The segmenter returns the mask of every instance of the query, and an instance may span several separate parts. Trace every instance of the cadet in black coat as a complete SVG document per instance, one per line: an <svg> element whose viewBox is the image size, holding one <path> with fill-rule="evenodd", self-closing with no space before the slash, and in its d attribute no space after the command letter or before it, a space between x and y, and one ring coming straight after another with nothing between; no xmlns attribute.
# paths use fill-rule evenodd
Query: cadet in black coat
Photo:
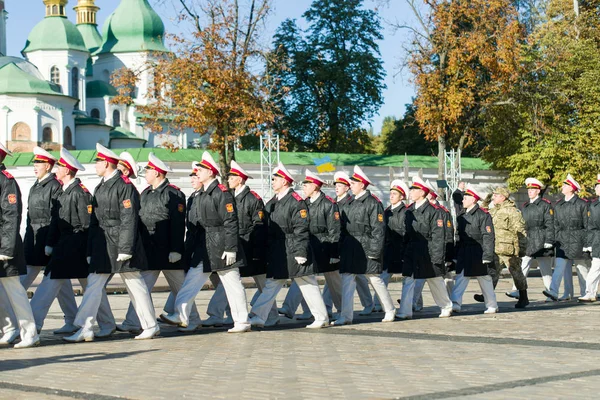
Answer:
<svg viewBox="0 0 600 400"><path fill-rule="evenodd" d="M247 308L245 291L241 281L239 269L245 265L245 258L241 244L240 246L238 219L233 197L225 185L219 184L217 178L220 174L218 166L208 152L204 152L198 170L197 174L203 187L199 195L195 198L193 205L197 213L198 224L205 230L206 255L200 265L191 267L187 274L183 286L177 295L175 307L177 313L165 316L163 320L168 323L181 325L183 328L188 326L191 307L197 294L208 279L211 272L217 272L225 290L231 309L234 322L234 327L227 332L231 333L246 332L250 330Z"/></svg>
<svg viewBox="0 0 600 400"><path fill-rule="evenodd" d="M554 216L555 242L556 246L555 250L556 260L550 288L542 293L554 300L559 300L558 293L562 279L565 278L565 295L560 300L568 300L574 297L572 270L572 265L576 264L580 287L581 296L585 296L585 276L587 276L589 251L583 251L589 247L587 230L588 216L588 202L578 197L577 193L581 188L578 182L574 180L569 173L567 179L563 182L562 191L564 198L559 200L554 206Z"/></svg>
<svg viewBox="0 0 600 400"><path fill-rule="evenodd" d="M486 314L499 312L494 291L492 278L489 271L494 268L493 264L495 247L495 239L492 219L489 213L478 206L477 202L481 199L481 195L472 187L468 186L463 199L464 209L457 215L457 225L458 241L456 245L456 271L457 275L451 298L453 304L452 308L454 312L460 312L463 294L467 287L470 277L476 277L482 291L486 308Z"/></svg>
<svg viewBox="0 0 600 400"><path fill-rule="evenodd" d="M401 319L412 319L412 308L413 304L415 280L420 279L426 280L430 288L434 300L441 310L440 318L450 317L452 310L452 305L447 292L443 276L445 275L445 221L444 212L426 197L432 189L420 178L415 176L410 188L410 197L413 202L407 209L405 218L406 230L406 247L404 255L403 275L406 277L403 286L401 303L397 317Z"/></svg>
<svg viewBox="0 0 600 400"><path fill-rule="evenodd" d="M390 190L390 199L391 205L384 211L384 218L386 229L383 262L383 268L390 274L397 274L402 273L403 269L404 255L406 244L406 228L405 221L407 208L404 203L408 192L408 188L404 182L400 180L396 180L392 182Z"/></svg>
<svg viewBox="0 0 600 400"><path fill-rule="evenodd" d="M340 251L342 255L340 270L342 274L342 312L340 318L334 322L336 325L351 324L353 319L354 292L356 288L356 274L365 274L378 295L385 313L384 322L390 322L394 320L395 310L389 293L381 277L385 234L385 228L382 203L366 189L372 183L360 167L355 166L353 175L350 179L350 185L354 198L345 211L343 217L347 234L344 236Z"/></svg>
<svg viewBox="0 0 600 400"><path fill-rule="evenodd" d="M591 267L586 278L586 292L584 296L578 298L578 302L595 302L599 283L600 281L600 201L598 196L589 206L587 229L588 238L587 242L588 250L591 250L591 254L592 258ZM599 173L595 187L595 194L600 197L600 173Z"/></svg>
<svg viewBox="0 0 600 400"><path fill-rule="evenodd" d="M91 341L94 337L92 325L98 311L101 295L108 280L113 273L119 273L127 288L141 323L143 331L136 339L150 339L157 335L160 331L156 322L154 310L149 291L139 271L146 268L147 261L138 231L139 215L139 204L137 200L137 191L129 179L117 169L119 158L115 153L97 143L96 174L102 178L95 190L92 202L92 211L88 241L88 261L90 265L90 272L85 292L74 323L82 328L74 334L63 339L69 342Z"/></svg>
<svg viewBox="0 0 600 400"><path fill-rule="evenodd" d="M53 215L58 228L58 238L45 272L44 278L36 290L35 295L30 302L38 331L42 329L44 320L53 302L66 287L73 303L75 302L70 279L78 279L82 287L86 287L88 272L88 264L86 258L86 252L90 217L92 210L91 195L87 189L76 176L76 172L85 168L63 147L55 176L62 182L62 186ZM98 321L101 331L96 336L108 336L114 332L115 323L106 294L102 292L102 298L98 314ZM76 308L71 319L66 321L65 325L58 331L61 333L72 333L78 330L73 324L76 312Z"/></svg>
<svg viewBox="0 0 600 400"><path fill-rule="evenodd" d="M273 172L272 186L276 194L267 204L265 208L268 220L267 279L265 287L253 306L251 311L254 315L250 320L252 325L263 326L279 292L288 278L295 279L316 321L307 328L321 328L328 325L328 316L314 272L309 235L309 218L307 206L301 197L292 190L291 186L294 181L292 175L280 162L278 166Z"/></svg>
<svg viewBox="0 0 600 400"><path fill-rule="evenodd" d="M19 275L26 274L26 267L21 238L19 233L22 211L22 202L20 189L13 176L7 171L3 161L7 155L12 155L4 145L0 143L0 320L5 321L10 320L11 324L3 327L3 335L0 339L0 344L4 345L12 343L20 336L22 341L14 347L29 347L39 345L39 340L32 312L25 288L20 284Z"/></svg>

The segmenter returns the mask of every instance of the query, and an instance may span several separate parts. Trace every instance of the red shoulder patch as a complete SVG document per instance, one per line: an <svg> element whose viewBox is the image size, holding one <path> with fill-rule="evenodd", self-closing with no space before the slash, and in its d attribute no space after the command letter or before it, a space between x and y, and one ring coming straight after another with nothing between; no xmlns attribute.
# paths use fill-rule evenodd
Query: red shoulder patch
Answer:
<svg viewBox="0 0 600 400"><path fill-rule="evenodd" d="M219 189L223 192L228 192L228 191L227 187L222 184L218 184Z"/></svg>
<svg viewBox="0 0 600 400"><path fill-rule="evenodd" d="M443 211L448 212L450 211L444 206L440 204L439 207L439 209L440 207Z"/></svg>
<svg viewBox="0 0 600 400"><path fill-rule="evenodd" d="M250 193L256 198L261 201L262 201L262 199L255 191L251 190L250 189Z"/></svg>
<svg viewBox="0 0 600 400"><path fill-rule="evenodd" d="M89 190L81 183L79 183L79 185L85 193L89 193Z"/></svg>
<svg viewBox="0 0 600 400"><path fill-rule="evenodd" d="M487 208L481 207L480 208L484 213L489 214L489 212Z"/></svg>
<svg viewBox="0 0 600 400"><path fill-rule="evenodd" d="M7 170L3 170L2 173L9 179L14 179L14 178Z"/></svg>
<svg viewBox="0 0 600 400"><path fill-rule="evenodd" d="M589 200L585 198L579 198L582 200L586 202L586 203L590 201Z"/></svg>
<svg viewBox="0 0 600 400"><path fill-rule="evenodd" d="M121 175L122 180L127 184L131 184L131 180L126 176L125 175Z"/></svg>
<svg viewBox="0 0 600 400"><path fill-rule="evenodd" d="M335 204L336 203L334 199L329 196L325 195L325 198L330 201L330 202Z"/></svg>
<svg viewBox="0 0 600 400"><path fill-rule="evenodd" d="M180 190L180 188L173 184L171 184L167 185L177 190Z"/></svg>
<svg viewBox="0 0 600 400"><path fill-rule="evenodd" d="M299 193L294 192L292 193L292 197L298 201L303 201L302 197L298 194Z"/></svg>
<svg viewBox="0 0 600 400"><path fill-rule="evenodd" d="M380 203L381 203L381 200L376 196L372 194L371 195L372 197Z"/></svg>
<svg viewBox="0 0 600 400"><path fill-rule="evenodd" d="M408 205L407 209L410 208L414 207L415 203L412 203Z"/></svg>
<svg viewBox="0 0 600 400"><path fill-rule="evenodd" d="M440 209L440 205L439 207L438 205L434 203L430 203L431 205L432 206L436 209Z"/></svg>
<svg viewBox="0 0 600 400"><path fill-rule="evenodd" d="M59 180L55 175L54 178L62 187L64 185L63 181Z"/></svg>
<svg viewBox="0 0 600 400"><path fill-rule="evenodd" d="M523 207L527 206L529 203L530 202L524 202L522 206Z"/></svg>
<svg viewBox="0 0 600 400"><path fill-rule="evenodd" d="M549 199L543 198L541 200L549 204L551 204L551 201L547 200Z"/></svg>

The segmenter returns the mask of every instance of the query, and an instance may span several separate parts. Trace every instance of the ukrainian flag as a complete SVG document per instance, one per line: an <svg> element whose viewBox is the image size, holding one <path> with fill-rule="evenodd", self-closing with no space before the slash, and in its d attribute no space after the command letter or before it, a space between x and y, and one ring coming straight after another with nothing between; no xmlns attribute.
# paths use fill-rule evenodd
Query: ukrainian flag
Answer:
<svg viewBox="0 0 600 400"><path fill-rule="evenodd" d="M335 168L329 156L325 156L325 157L318 159L320 158L314 158L313 160L317 170L317 173L335 172Z"/></svg>

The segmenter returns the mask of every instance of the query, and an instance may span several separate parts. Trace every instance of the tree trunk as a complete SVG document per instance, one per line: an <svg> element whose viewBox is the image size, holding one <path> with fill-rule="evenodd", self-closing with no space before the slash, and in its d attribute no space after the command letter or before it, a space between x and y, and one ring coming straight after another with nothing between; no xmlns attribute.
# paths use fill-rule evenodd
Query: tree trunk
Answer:
<svg viewBox="0 0 600 400"><path fill-rule="evenodd" d="M445 179L445 161L446 141L445 136L441 135L438 135L438 179L441 180Z"/></svg>

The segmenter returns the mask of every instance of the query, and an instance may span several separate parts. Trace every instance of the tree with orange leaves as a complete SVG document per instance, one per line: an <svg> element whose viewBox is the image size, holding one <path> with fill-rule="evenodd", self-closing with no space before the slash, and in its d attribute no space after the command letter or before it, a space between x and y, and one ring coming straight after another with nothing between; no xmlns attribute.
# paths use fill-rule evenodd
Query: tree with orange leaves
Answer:
<svg viewBox="0 0 600 400"><path fill-rule="evenodd" d="M135 85L142 71L150 70L153 77L152 90L148 90L148 105L137 105L138 111L144 115L143 121L149 129L155 132L190 129L199 134L210 133L211 141L210 147L218 151L222 172L228 171L230 162L235 159L235 145L238 138L249 133L259 134L273 122L277 111L268 100L271 90L265 75L255 71L266 62L259 44L259 28L270 12L271 0L172 0L183 8L178 18L192 27L191 36L171 35L173 53L157 55L136 71L120 70L113 78L113 84L118 88L119 94L112 102L131 104L132 98L131 87Z"/></svg>

